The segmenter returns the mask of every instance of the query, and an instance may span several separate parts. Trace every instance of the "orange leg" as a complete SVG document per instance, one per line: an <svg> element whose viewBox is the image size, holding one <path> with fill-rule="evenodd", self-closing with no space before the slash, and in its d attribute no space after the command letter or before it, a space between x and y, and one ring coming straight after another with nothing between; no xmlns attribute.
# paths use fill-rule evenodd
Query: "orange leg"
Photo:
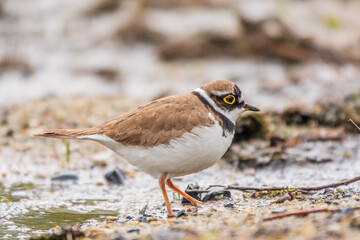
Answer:
<svg viewBox="0 0 360 240"><path fill-rule="evenodd" d="M175 217L175 214L173 212L168 198L165 187L165 180L166 182L167 173L164 173L160 176L159 181L159 185L161 189L166 206L168 215L168 217Z"/></svg>
<svg viewBox="0 0 360 240"><path fill-rule="evenodd" d="M199 207L199 204L204 204L204 203L195 199L179 189L179 188L176 187L171 180L172 179L167 179L166 184L172 189L181 195L190 202L193 206L198 207Z"/></svg>

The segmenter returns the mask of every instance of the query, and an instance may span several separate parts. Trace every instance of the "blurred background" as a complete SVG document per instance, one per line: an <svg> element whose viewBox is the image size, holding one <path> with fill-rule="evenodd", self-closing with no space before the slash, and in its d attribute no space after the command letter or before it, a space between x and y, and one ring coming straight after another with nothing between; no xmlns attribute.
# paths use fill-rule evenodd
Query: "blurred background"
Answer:
<svg viewBox="0 0 360 240"><path fill-rule="evenodd" d="M173 239L170 230L177 230L183 238L192 239L286 239L307 236L314 239L360 239L360 213L350 209L328 218L324 213L314 220L311 216L278 222L263 222L264 217L283 212L301 209L329 207L356 207L360 198L360 184L344 186L298 195L290 201L276 202L285 192L268 193L231 191L231 198L223 198L197 211L198 217L167 222L161 193L156 180L138 170L106 148L92 142L34 138L30 135L49 128L84 128L97 125L151 100L168 95L188 92L212 80L225 79L235 82L241 89L247 102L261 109L260 113L243 115L238 121L233 144L219 163L201 172L173 180L183 191L190 182L204 189L211 184L239 184L243 186L314 186L331 183L360 175L360 141L355 128L346 121L350 118L360 124L360 1L356 0L78 0L0 0L0 239L25 239L59 231L64 224L89 235L105 234L96 239L133 239L145 237L152 239ZM188 207L182 205L178 196L169 192L176 213ZM114 183L106 177L114 173L120 182Z"/></svg>
<svg viewBox="0 0 360 240"><path fill-rule="evenodd" d="M336 101L360 87L360 77L358 66L360 58L360 2L355 0L340 1L334 0L299 1L293 0L178 0L131 0L98 0L58 1L40 0L34 1L12 0L1 0L0 5L0 105L19 103L32 99L59 96L82 95L86 96L103 95L121 95L133 98L141 98L145 101L165 95L190 91L200 85L215 79L228 79L238 83L248 101L264 109L281 110L295 103L308 106L316 102L330 99Z"/></svg>

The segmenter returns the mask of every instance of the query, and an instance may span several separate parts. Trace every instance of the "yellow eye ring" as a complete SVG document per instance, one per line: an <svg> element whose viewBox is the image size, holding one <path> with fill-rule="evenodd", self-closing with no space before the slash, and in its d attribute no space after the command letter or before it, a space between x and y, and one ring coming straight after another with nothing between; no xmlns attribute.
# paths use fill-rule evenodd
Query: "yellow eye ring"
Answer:
<svg viewBox="0 0 360 240"><path fill-rule="evenodd" d="M223 98L223 101L228 104L234 104L236 100L234 96L232 95L227 95L227 96Z"/></svg>

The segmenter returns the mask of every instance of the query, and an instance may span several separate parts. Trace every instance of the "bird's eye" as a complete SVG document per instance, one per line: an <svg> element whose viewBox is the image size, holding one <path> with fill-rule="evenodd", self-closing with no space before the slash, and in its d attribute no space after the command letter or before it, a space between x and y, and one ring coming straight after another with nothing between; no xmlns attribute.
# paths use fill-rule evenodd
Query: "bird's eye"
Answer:
<svg viewBox="0 0 360 240"><path fill-rule="evenodd" d="M227 96L223 98L223 101L228 104L234 104L236 99L235 100L235 96L233 95L227 95Z"/></svg>

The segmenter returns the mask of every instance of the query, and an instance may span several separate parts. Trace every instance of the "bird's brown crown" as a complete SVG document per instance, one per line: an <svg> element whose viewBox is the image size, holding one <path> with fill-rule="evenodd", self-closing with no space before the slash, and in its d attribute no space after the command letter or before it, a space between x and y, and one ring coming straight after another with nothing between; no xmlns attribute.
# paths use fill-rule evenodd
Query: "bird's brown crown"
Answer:
<svg viewBox="0 0 360 240"><path fill-rule="evenodd" d="M200 88L204 90L209 96L212 94L218 95L220 93L232 93L238 95L240 95L239 97L241 97L241 91L239 89L233 82L226 80L215 80L201 86Z"/></svg>

